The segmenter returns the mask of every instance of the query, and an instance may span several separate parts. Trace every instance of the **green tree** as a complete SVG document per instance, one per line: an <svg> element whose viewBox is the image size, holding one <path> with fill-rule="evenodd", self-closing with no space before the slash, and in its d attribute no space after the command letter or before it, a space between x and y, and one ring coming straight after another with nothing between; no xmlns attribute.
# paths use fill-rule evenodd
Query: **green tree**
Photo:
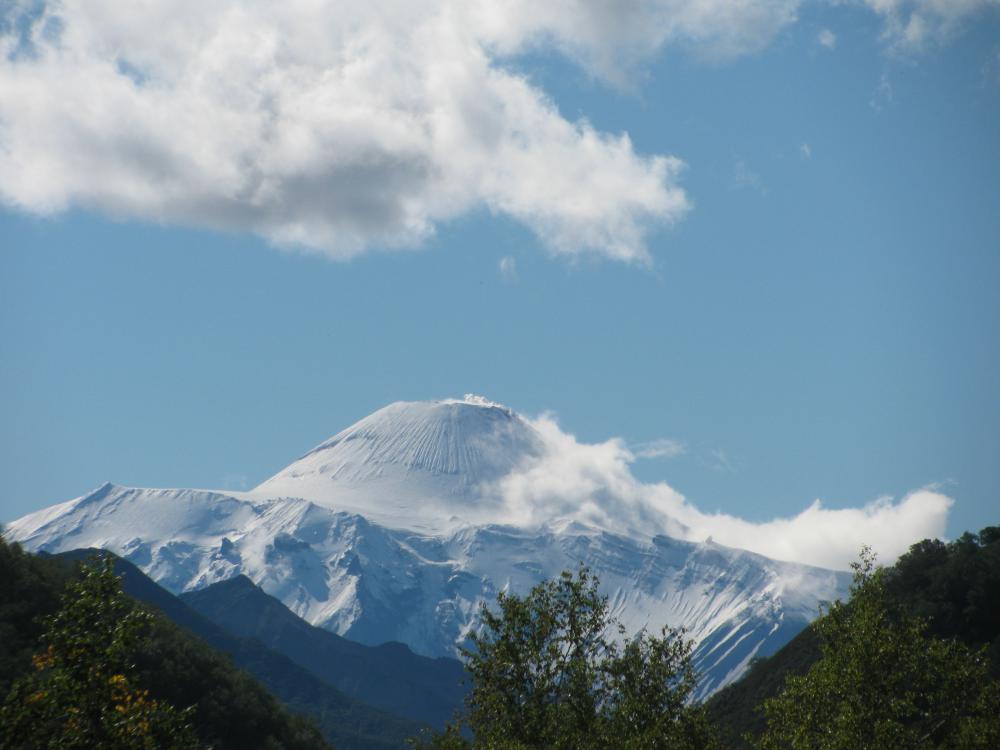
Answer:
<svg viewBox="0 0 1000 750"><path fill-rule="evenodd" d="M643 632L632 638L625 637L624 628L610 615L607 599L598 593L598 580L584 567L575 575L565 571L558 579L537 585L525 598L500 593L497 612L482 608L483 632L471 635L471 648L463 650L472 684L464 715L444 733L431 739L431 748L544 748L582 750L598 748L702 750L715 745L702 711L689 700L695 684L690 645L680 631L664 628L659 637ZM475 738L470 742L461 735L464 725Z"/></svg>
<svg viewBox="0 0 1000 750"><path fill-rule="evenodd" d="M120 581L113 572L113 559L109 556L83 567L80 579L68 585L60 610L46 620L42 641L44 649L33 657L33 671L15 683L0 711L0 750L25 750L35 748L133 750L184 750L197 747L197 741L182 712L161 701L153 700L147 691L134 686L132 656L148 632L153 616L135 607L121 590Z"/></svg>
<svg viewBox="0 0 1000 750"><path fill-rule="evenodd" d="M983 652L973 652L958 642L928 636L926 621L906 614L886 592L886 570L875 568L875 556L867 547L853 566L855 574L849 603L835 603L814 625L820 640L821 657L805 675L788 677L783 693L764 702L768 725L757 745L762 750L895 750L929 748L974 750L1000 747L1000 684L990 681Z"/></svg>

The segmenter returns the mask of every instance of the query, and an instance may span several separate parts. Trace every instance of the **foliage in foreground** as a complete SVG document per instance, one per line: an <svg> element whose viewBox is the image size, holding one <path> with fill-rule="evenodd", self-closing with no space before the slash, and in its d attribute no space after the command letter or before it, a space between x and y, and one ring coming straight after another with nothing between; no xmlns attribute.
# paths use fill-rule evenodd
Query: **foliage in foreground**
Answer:
<svg viewBox="0 0 1000 750"><path fill-rule="evenodd" d="M1000 527L986 527L977 534L967 533L952 541L924 540L914 545L883 574L888 611L924 619L927 624L926 636L960 641L973 651L986 648L991 679L1000 679ZM766 727L766 719L760 710L764 701L781 693L788 675L803 675L822 656L816 629L818 622L803 631L773 656L755 662L743 678L711 697L705 706L710 719L719 730L724 746L730 750L749 750L752 739L761 737Z"/></svg>
<svg viewBox="0 0 1000 750"><path fill-rule="evenodd" d="M989 657L991 676L1000 680L1000 527L985 527L976 534L967 532L951 542L924 540L912 546L888 572L885 583L889 597L910 614L927 621L929 634L940 638L957 639L974 649L985 646Z"/></svg>
<svg viewBox="0 0 1000 750"><path fill-rule="evenodd" d="M312 723L287 711L248 674L236 668L228 658L159 615L151 617L145 634L128 651L127 663L135 665L135 671L125 673L132 691L149 691L145 698L161 705L194 706L183 718L192 725L200 746L221 750L321 750L328 747ZM83 573L61 559L25 553L17 544L8 544L0 535L0 699L10 693L13 682L40 679L34 662L35 656L45 658L47 644L43 642L46 625L61 610L63 597ZM28 744L13 744L6 717L0 725L0 742L19 749L46 747L37 737ZM136 606L133 600L125 597L126 606L118 612L131 612Z"/></svg>
<svg viewBox="0 0 1000 750"><path fill-rule="evenodd" d="M610 616L607 599L598 593L598 580L584 568L575 576L565 571L559 579L538 584L525 598L500 593L497 613L483 607L483 632L471 637L472 647L463 651L472 686L463 716L430 742L430 748L544 748L582 750L597 748L703 750L714 746L713 736L700 708L688 702L695 684L690 645L679 631L664 628L659 638L644 632L626 639L621 625ZM471 741L462 736L463 726L475 737Z"/></svg>
<svg viewBox="0 0 1000 750"><path fill-rule="evenodd" d="M132 656L151 628L152 616L131 606L114 574L111 557L83 569L81 577L66 589L59 612L47 619L42 641L45 649L33 657L33 671L16 682L0 712L0 749L24 748L77 748L192 750L199 745L185 714L167 703L151 698L148 690L136 688Z"/></svg>
<svg viewBox="0 0 1000 750"><path fill-rule="evenodd" d="M990 680L984 651L973 652L962 643L929 636L926 621L903 612L887 593L887 569L875 569L873 553L864 549L855 570L850 603L837 602L813 625L820 641L821 657L804 675L788 677L783 692L763 704L769 725L757 744L761 750L902 750L912 748L938 748L942 750L987 750L1000 746L1000 683Z"/></svg>

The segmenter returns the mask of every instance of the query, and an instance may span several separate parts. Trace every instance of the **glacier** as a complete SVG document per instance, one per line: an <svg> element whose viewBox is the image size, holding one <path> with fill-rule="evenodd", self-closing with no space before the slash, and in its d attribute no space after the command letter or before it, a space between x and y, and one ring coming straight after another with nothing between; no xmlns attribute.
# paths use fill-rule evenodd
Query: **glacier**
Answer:
<svg viewBox="0 0 1000 750"><path fill-rule="evenodd" d="M128 559L168 590L181 594L243 573L309 623L369 645L398 641L427 656L454 656L471 631L479 627L480 606L493 603L499 591L523 593L540 581L586 564L599 578L613 613L630 632L680 626L695 645L694 660L701 675L697 695L702 699L740 677L753 658L772 654L817 616L821 604L845 596L848 583L845 573L770 558L710 541L693 542L671 537L671 519L658 509L646 509L634 523L596 524L593 507L601 502L599 488L590 495L564 498L559 511L542 518L513 507L502 489L515 476L525 476L553 450L543 434L515 411L480 396L389 405L330 438L249 492L124 487L108 483L79 498L28 515L7 525L7 536L34 551L58 552L85 547L107 548Z"/></svg>

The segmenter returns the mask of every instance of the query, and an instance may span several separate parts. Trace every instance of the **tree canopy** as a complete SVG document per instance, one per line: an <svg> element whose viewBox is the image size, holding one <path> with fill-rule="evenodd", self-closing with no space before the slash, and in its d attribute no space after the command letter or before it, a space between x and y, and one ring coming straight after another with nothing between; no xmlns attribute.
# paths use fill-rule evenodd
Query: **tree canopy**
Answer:
<svg viewBox="0 0 1000 750"><path fill-rule="evenodd" d="M15 683L0 711L0 749L38 748L132 750L193 750L198 747L197 739L184 713L167 703L151 698L148 690L135 687L133 653L151 627L152 616L134 607L123 593L110 557L83 568L80 579L69 584L60 610L47 619L42 640L45 649L33 656L33 671Z"/></svg>
<svg viewBox="0 0 1000 750"><path fill-rule="evenodd" d="M960 642L930 636L926 621L905 612L886 591L888 570L875 568L875 557L867 548L854 566L855 575L849 603L837 602L813 625L820 641L821 656L804 675L790 675L781 694L764 702L768 725L757 745L761 750L899 750L918 748L977 750L1000 747L1000 684L990 679L984 650L974 652Z"/></svg>
<svg viewBox="0 0 1000 750"><path fill-rule="evenodd" d="M200 747L238 750L317 750L328 747L312 722L288 711L245 671L236 668L230 659L158 613L153 614L121 591L118 578L103 569L109 562L99 561L100 576L93 566L77 566L64 557L30 554L0 537L0 702L7 696L0 722L0 748L44 748L56 743L60 747L117 747L108 741L95 745L75 740L73 734L58 741L62 717L74 712L57 710L79 700L93 708L85 716L101 716L97 706L129 704L125 696L132 696L132 717L137 703L144 709L194 706L183 715L183 723L191 725ZM83 696L70 675L90 660L93 664L82 677L97 680L97 687ZM126 683L102 684L100 676L125 676ZM133 733L126 746L142 748L144 740ZM87 644L75 663L72 654ZM170 747L169 742L157 740L157 747ZM44 701L33 698L44 691ZM90 593L81 596L80 586ZM101 553L113 562L113 555Z"/></svg>
<svg viewBox="0 0 1000 750"><path fill-rule="evenodd" d="M463 651L471 684L464 715L430 743L437 748L543 748L584 750L588 748L699 749L714 747L713 736L700 708L689 701L695 682L690 646L681 631L664 628L658 637L645 632L627 638L622 626L610 614L607 599L598 593L598 580L584 567L574 575L565 571L558 579L541 583L523 597L500 593L497 612L483 607L481 632L471 635L471 646ZM462 736L463 727L474 739Z"/></svg>

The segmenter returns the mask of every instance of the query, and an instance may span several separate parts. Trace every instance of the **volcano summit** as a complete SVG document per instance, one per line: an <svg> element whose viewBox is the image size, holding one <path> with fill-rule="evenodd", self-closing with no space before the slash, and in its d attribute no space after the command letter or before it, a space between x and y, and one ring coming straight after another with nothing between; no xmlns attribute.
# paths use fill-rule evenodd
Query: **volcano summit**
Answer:
<svg viewBox="0 0 1000 750"><path fill-rule="evenodd" d="M426 402L398 402L382 408L314 448L310 452L255 488L250 494L262 497L301 497L325 507L356 512L385 524L438 530L475 521L496 521L501 509L487 500L487 487L543 455L545 448L541 435L523 418L501 405L470 394L461 399Z"/></svg>

